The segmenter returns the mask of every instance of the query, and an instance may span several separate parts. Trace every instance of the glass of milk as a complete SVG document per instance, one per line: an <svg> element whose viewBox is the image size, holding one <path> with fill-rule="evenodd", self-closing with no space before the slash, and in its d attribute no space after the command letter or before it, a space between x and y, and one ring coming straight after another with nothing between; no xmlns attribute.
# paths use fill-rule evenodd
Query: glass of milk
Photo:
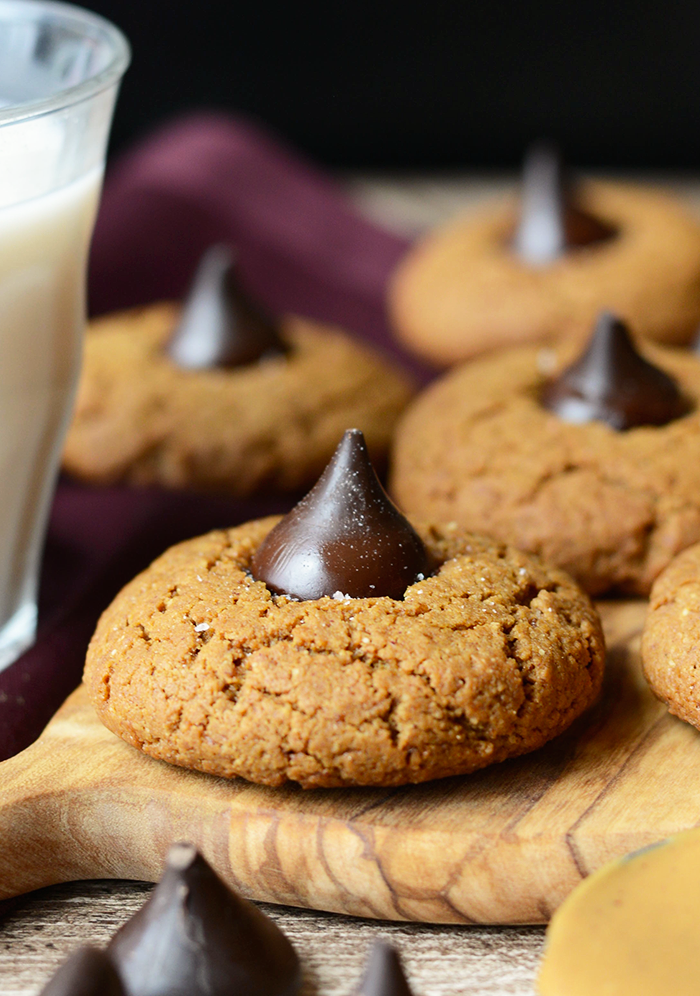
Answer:
<svg viewBox="0 0 700 996"><path fill-rule="evenodd" d="M35 639L36 603L39 562L63 439L68 425L80 362L85 316L86 259L99 196L108 133L120 79L129 62L129 47L123 35L109 22L79 7L40 0L0 0L0 669L13 662Z"/></svg>

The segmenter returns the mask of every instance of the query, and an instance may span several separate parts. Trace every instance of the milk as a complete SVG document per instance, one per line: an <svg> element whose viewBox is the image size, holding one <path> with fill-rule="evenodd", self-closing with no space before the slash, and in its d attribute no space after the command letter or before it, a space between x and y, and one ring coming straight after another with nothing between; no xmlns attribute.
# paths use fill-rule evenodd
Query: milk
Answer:
<svg viewBox="0 0 700 996"><path fill-rule="evenodd" d="M24 171L5 158L0 167L0 669L17 656L18 640L26 646L31 643L35 608L37 566L64 435L69 421L79 368L85 315L85 276L88 245L98 201L102 171L99 167L58 189L32 198L21 198L25 188L37 190L36 178L30 172L52 171L51 133L44 126L41 146L28 158L23 148Z"/></svg>

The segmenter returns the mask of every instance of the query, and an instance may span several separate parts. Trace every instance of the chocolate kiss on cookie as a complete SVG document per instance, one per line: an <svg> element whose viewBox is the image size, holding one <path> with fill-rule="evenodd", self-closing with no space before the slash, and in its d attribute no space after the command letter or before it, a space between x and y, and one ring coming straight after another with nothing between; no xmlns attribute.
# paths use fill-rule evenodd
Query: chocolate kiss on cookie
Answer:
<svg viewBox="0 0 700 996"><path fill-rule="evenodd" d="M236 895L224 884L191 844L175 844L170 849L164 874L147 903L114 935L107 952L119 972L128 996L292 996L300 986L300 965L292 945L273 922L254 906Z"/></svg>
<svg viewBox="0 0 700 996"><path fill-rule="evenodd" d="M109 958L105 953L90 945L77 950L61 965L42 990L40 996L124 996L124 990L116 970Z"/></svg>
<svg viewBox="0 0 700 996"><path fill-rule="evenodd" d="M272 320L265 315L242 290L235 279L233 254L225 245L215 245L206 251L201 260L181 312L180 319L166 346L166 351L175 364L183 368L197 370L219 367L238 367L254 363L265 356L285 353L287 348L280 338Z"/></svg>
<svg viewBox="0 0 700 996"><path fill-rule="evenodd" d="M555 147L541 143L531 148L526 156L523 171L520 218L513 245L516 252L523 262L535 266L544 266L557 260L570 249L586 246L610 238L614 233L614 229L577 208L572 201L571 187L565 176L561 159Z"/></svg>
<svg viewBox="0 0 700 996"><path fill-rule="evenodd" d="M662 426L688 413L688 405L673 378L649 362L638 352L626 326L617 316L605 311L599 317L592 337L584 352L574 364L564 370L556 379L545 386L541 396L542 405L566 421L576 423L602 421L619 431L639 426Z"/></svg>
<svg viewBox="0 0 700 996"><path fill-rule="evenodd" d="M356 996L412 996L411 991L403 971L399 955L394 947L386 942L376 941L371 950L362 979L356 991Z"/></svg>
<svg viewBox="0 0 700 996"><path fill-rule="evenodd" d="M346 431L330 462L314 487L271 531L255 553L251 565L251 574L274 592L306 600L337 595L361 598L379 596L401 599L409 585L431 573L432 567L429 556L418 534L390 500L380 483L371 464L362 431L353 429Z"/></svg>

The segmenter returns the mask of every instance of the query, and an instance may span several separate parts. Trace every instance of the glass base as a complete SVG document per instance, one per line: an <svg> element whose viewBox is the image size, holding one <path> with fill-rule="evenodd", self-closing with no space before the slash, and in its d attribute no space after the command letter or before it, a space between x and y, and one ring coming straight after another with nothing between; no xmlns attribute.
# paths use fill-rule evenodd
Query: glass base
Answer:
<svg viewBox="0 0 700 996"><path fill-rule="evenodd" d="M35 603L26 603L17 611L0 631L0 671L12 664L21 654L33 644L36 635L37 615L37 608Z"/></svg>

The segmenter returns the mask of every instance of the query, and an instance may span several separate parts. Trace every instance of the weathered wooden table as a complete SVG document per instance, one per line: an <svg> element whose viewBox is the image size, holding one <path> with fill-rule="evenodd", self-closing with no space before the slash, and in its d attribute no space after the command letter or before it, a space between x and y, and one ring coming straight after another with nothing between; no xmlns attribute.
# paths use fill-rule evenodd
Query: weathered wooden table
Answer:
<svg viewBox="0 0 700 996"><path fill-rule="evenodd" d="M283 907L263 906L294 942L304 963L305 996L337 996L353 992L367 951L375 937L389 940L400 948L416 996L437 996L531 994L544 939L544 928L449 927L377 922ZM0 907L0 994L34 994L70 952L85 942L103 946L116 929L142 905L153 886L135 882L95 881L56 886L12 900ZM370 216L400 231L414 233L513 185L511 179L456 176L438 179L349 177L348 184L355 199ZM700 207L700 187L690 180L675 177L670 185Z"/></svg>
<svg viewBox="0 0 700 996"><path fill-rule="evenodd" d="M273 917L295 945L303 961L305 976L304 996L346 996L351 993L360 974L366 952L375 937L389 940L400 948L416 996L530 994L544 935L543 928L490 928L429 926L387 923L262 904L262 908ZM33 994L72 950L88 942L103 947L116 929L144 903L152 886L141 883L103 881L78 883L44 889L24 897L0 921L0 991L4 994Z"/></svg>

